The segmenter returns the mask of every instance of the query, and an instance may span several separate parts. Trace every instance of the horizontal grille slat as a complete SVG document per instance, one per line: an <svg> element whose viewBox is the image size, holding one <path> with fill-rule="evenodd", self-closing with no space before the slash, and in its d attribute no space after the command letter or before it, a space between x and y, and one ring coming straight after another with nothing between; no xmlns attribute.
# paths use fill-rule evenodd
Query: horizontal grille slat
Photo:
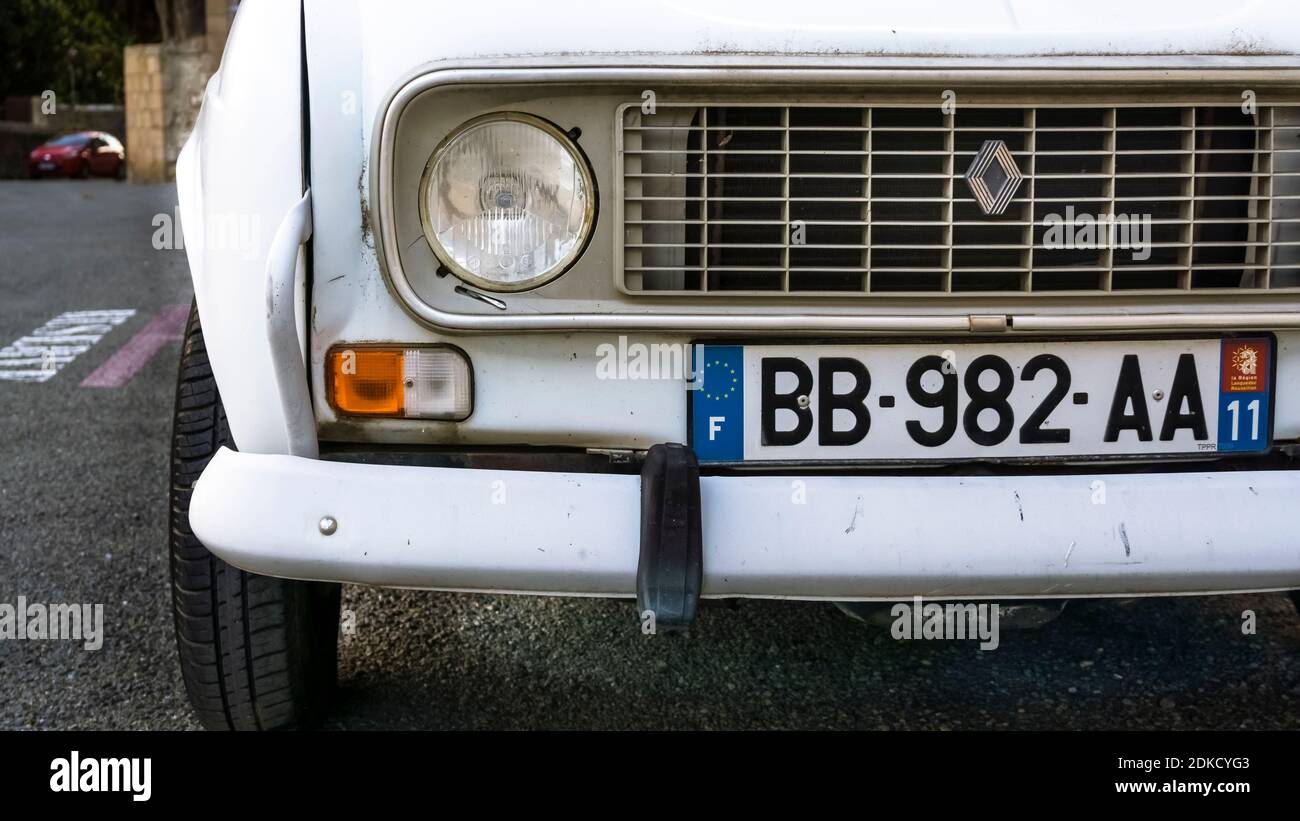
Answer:
<svg viewBox="0 0 1300 821"><path fill-rule="evenodd" d="M1263 105L1248 113L1238 104L963 106L947 114L932 105L659 103L653 114L631 104L621 110L619 155L621 283L629 293L831 296L976 293L1265 291L1300 288L1300 115L1292 105ZM963 177L987 141L1001 141L1022 178L1001 214L991 214ZM1001 164L988 177L997 186Z"/></svg>

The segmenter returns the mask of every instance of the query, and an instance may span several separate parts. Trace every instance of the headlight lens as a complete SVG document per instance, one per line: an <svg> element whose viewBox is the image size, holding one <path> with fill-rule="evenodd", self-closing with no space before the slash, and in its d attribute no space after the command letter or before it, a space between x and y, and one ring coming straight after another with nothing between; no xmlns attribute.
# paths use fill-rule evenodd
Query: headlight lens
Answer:
<svg viewBox="0 0 1300 821"><path fill-rule="evenodd" d="M421 183L420 202L424 232L438 258L456 275L483 288L498 291L513 291L536 287L563 273L583 250L596 218L594 182L587 162L567 135L545 120L519 113L492 114L471 120L447 137L431 156Z"/></svg>

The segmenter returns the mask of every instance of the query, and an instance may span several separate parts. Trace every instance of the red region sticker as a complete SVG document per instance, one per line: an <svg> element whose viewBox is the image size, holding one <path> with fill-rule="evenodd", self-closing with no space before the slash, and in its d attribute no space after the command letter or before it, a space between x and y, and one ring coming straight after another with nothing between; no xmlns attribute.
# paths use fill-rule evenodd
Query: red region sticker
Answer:
<svg viewBox="0 0 1300 821"><path fill-rule="evenodd" d="M1262 392L1266 390L1270 364L1268 360L1269 346L1267 340L1224 340L1222 344L1222 359L1221 363L1222 391L1228 393Z"/></svg>

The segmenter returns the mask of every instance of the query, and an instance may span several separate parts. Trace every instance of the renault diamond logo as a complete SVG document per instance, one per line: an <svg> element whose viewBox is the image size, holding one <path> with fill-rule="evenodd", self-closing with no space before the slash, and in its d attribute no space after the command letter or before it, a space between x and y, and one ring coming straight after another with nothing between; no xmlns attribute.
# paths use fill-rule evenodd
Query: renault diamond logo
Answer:
<svg viewBox="0 0 1300 821"><path fill-rule="evenodd" d="M987 215L1001 215L1007 210L1023 178L1007 145L1001 140L990 140L984 142L965 174L967 184L983 212Z"/></svg>

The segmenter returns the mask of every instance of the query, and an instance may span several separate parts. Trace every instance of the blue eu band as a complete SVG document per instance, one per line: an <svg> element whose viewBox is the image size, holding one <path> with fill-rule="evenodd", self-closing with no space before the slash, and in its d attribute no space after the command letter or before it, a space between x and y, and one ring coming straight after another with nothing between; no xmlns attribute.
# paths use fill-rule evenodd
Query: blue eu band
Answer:
<svg viewBox="0 0 1300 821"><path fill-rule="evenodd" d="M744 397L743 348L737 345L703 346L698 361L702 363L702 375L698 378L699 384L692 394L692 442L698 460L702 462L730 462L743 460Z"/></svg>

